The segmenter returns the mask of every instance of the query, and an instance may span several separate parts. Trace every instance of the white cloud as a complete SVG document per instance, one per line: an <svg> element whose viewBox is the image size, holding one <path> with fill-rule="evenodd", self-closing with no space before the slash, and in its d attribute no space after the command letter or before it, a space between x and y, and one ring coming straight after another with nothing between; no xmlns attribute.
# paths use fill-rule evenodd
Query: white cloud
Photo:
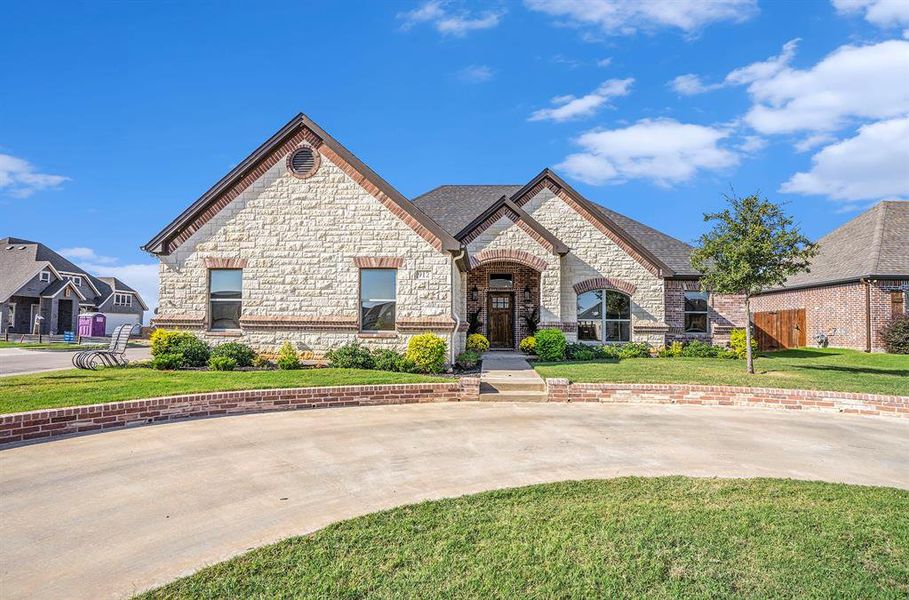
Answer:
<svg viewBox="0 0 909 600"><path fill-rule="evenodd" d="M607 57L597 61L597 66L602 67L600 68L605 68L611 65L612 61L612 57Z"/></svg>
<svg viewBox="0 0 909 600"><path fill-rule="evenodd" d="M888 27L909 26L909 3L905 0L832 0L833 5L840 14L848 14L864 13L864 17L868 22L881 27Z"/></svg>
<svg viewBox="0 0 909 600"><path fill-rule="evenodd" d="M460 70L457 75L459 80L466 83L482 83L491 80L494 76L494 71L489 66L483 65L472 65Z"/></svg>
<svg viewBox="0 0 909 600"><path fill-rule="evenodd" d="M740 159L736 153L718 144L730 135L728 129L681 123L671 119L644 119L626 128L610 130L593 130L583 134L575 142L583 148L583 152L569 155L558 167L573 177L590 184L618 183L631 179L648 179L663 187L690 180L700 171L719 170L737 165Z"/></svg>
<svg viewBox="0 0 909 600"><path fill-rule="evenodd" d="M722 21L742 22L758 13L756 0L567 0L525 0L525 4L529 9L566 19L574 25L596 26L609 34L632 34L640 30L648 31L666 27L676 28L690 34L711 23Z"/></svg>
<svg viewBox="0 0 909 600"><path fill-rule="evenodd" d="M116 257L103 256L97 255L93 249L85 247L72 247L62 249L57 252L63 256L75 261L86 261L97 264L112 264L117 262Z"/></svg>
<svg viewBox="0 0 909 600"><path fill-rule="evenodd" d="M0 192L19 198L25 198L41 190L58 188L62 183L70 179L64 176L41 173L28 161L8 154L0 154Z"/></svg>
<svg viewBox="0 0 909 600"><path fill-rule="evenodd" d="M834 141L836 138L829 134L813 134L795 143L794 146L797 152L805 152L824 144Z"/></svg>
<svg viewBox="0 0 909 600"><path fill-rule="evenodd" d="M794 39L785 44L780 54L763 61L756 62L741 68L736 69L730 72L721 83L705 83L700 76L693 74L681 75L668 82L675 92L684 95L693 95L707 92L733 85L745 85L761 79L767 79L781 72L789 63L794 56L799 39Z"/></svg>
<svg viewBox="0 0 909 600"><path fill-rule="evenodd" d="M759 136L749 135L745 136L741 144L739 144L738 149L745 154L754 154L766 147L768 141Z"/></svg>
<svg viewBox="0 0 909 600"><path fill-rule="evenodd" d="M868 46L842 46L809 69L801 70L785 67L768 76L752 74L758 78L751 82L748 89L754 104L745 117L747 123L761 133L824 132L834 131L855 119L885 119L909 113L909 41L891 40Z"/></svg>
<svg viewBox="0 0 909 600"><path fill-rule="evenodd" d="M557 105L553 108L541 109L533 112L529 118L530 121L549 120L560 122L589 116L593 114L612 98L624 96L628 94L633 83L634 78L611 79L604 82L595 91L580 97L569 95L559 96L552 99L552 103Z"/></svg>
<svg viewBox="0 0 909 600"><path fill-rule="evenodd" d="M457 37L462 37L472 31L494 28L498 25L505 12L504 10L494 11L486 11L478 15L474 15L467 11L452 13L446 7L448 3L441 0L429 0L413 10L400 13L396 16L403 20L402 29L408 30L419 24L430 23L440 33Z"/></svg>
<svg viewBox="0 0 909 600"><path fill-rule="evenodd" d="M909 115L866 125L860 128L856 136L827 146L812 157L812 166L809 171L797 173L780 187L781 192L811 195L826 195L835 200L850 201L870 200L888 197L909 197Z"/></svg>

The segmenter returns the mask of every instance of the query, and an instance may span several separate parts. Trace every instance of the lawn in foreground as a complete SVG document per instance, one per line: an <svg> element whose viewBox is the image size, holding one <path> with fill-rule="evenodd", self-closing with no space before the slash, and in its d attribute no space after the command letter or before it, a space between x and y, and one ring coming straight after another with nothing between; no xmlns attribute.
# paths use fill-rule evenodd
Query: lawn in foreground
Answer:
<svg viewBox="0 0 909 600"><path fill-rule="evenodd" d="M85 350L95 348L102 348L107 345L101 344L81 344L61 342L27 342L21 343L4 341L0 340L0 348L15 348L29 350L47 350L62 351Z"/></svg>
<svg viewBox="0 0 909 600"><path fill-rule="evenodd" d="M674 477L568 482L505 490L409 506L338 523L314 533L257 549L141 596L145 598L444 598L833 597L897 598L909 593L909 492L891 489L773 479L725 480Z"/></svg>
<svg viewBox="0 0 909 600"><path fill-rule="evenodd" d="M289 371L240 371L228 372L206 371L159 371L147 368L110 368L96 371L70 370L0 378L0 414L47 408L71 406L201 392L280 388L430 382L446 379L413 374L353 369L309 369Z"/></svg>
<svg viewBox="0 0 909 600"><path fill-rule="evenodd" d="M546 363L535 365L536 370L545 378L556 377L566 378L573 382L597 383L601 382L624 383L680 383L798 389L810 389L909 396L909 356L874 353L870 354L852 350L806 348L762 354L755 361L755 375L749 376L745 371L745 361L724 359L674 358L627 359L619 361L597 361L578 363Z"/></svg>

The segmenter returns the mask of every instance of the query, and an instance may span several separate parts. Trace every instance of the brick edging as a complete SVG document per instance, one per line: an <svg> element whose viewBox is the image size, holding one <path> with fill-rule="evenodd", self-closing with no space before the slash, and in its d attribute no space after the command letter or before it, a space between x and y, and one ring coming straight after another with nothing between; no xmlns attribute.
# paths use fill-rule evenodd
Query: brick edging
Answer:
<svg viewBox="0 0 909 600"><path fill-rule="evenodd" d="M678 404L720 406L736 406L818 411L865 415L909 418L909 397L901 396L797 389L757 388L726 386L710 386L687 384L570 383L566 378L547 378L546 382L549 402L593 402L649 404Z"/></svg>
<svg viewBox="0 0 909 600"><path fill-rule="evenodd" d="M192 418L280 411L339 407L461 401L476 401L479 397L479 378L467 377L447 382L248 390L192 394L60 408L45 409L0 415L0 446L30 441L43 441L70 434L106 431L112 429Z"/></svg>

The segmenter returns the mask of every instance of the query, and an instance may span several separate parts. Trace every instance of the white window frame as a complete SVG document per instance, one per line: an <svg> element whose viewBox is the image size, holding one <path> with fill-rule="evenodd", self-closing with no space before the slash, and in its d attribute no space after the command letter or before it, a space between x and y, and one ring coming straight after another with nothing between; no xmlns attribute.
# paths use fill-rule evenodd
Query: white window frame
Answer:
<svg viewBox="0 0 909 600"><path fill-rule="evenodd" d="M14 302L8 302L9 309L8 314L8 327L15 327L16 303Z"/></svg>
<svg viewBox="0 0 909 600"><path fill-rule="evenodd" d="M64 278L74 283L77 287L81 287L82 285L82 277L77 275L64 275Z"/></svg>
<svg viewBox="0 0 909 600"><path fill-rule="evenodd" d="M711 325L709 316L710 300L710 293L697 290L685 290L683 293L683 328L685 334L700 335L709 335ZM704 294L705 296L704 300L707 304L706 310L702 311L692 311L686 309L687 295L690 294ZM686 324L687 316L688 314L695 315L705 315L705 329L702 331L688 331Z"/></svg>
<svg viewBox="0 0 909 600"><path fill-rule="evenodd" d="M44 270L39 273L39 281L42 282L50 282L51 278L51 274L48 270Z"/></svg>
<svg viewBox="0 0 909 600"><path fill-rule="evenodd" d="M117 306L132 307L132 295L128 293L115 293L113 305Z"/></svg>

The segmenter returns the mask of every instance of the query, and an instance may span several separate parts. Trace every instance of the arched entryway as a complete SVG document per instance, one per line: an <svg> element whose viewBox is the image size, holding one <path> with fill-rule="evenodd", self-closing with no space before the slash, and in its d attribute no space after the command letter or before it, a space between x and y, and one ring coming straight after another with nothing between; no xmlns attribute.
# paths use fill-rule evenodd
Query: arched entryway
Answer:
<svg viewBox="0 0 909 600"><path fill-rule="evenodd" d="M489 339L491 347L495 349L515 349L523 338L531 334L540 319L540 296L541 269L530 266L530 262L496 258L476 263L467 276L467 309L469 322L475 324L477 330Z"/></svg>

